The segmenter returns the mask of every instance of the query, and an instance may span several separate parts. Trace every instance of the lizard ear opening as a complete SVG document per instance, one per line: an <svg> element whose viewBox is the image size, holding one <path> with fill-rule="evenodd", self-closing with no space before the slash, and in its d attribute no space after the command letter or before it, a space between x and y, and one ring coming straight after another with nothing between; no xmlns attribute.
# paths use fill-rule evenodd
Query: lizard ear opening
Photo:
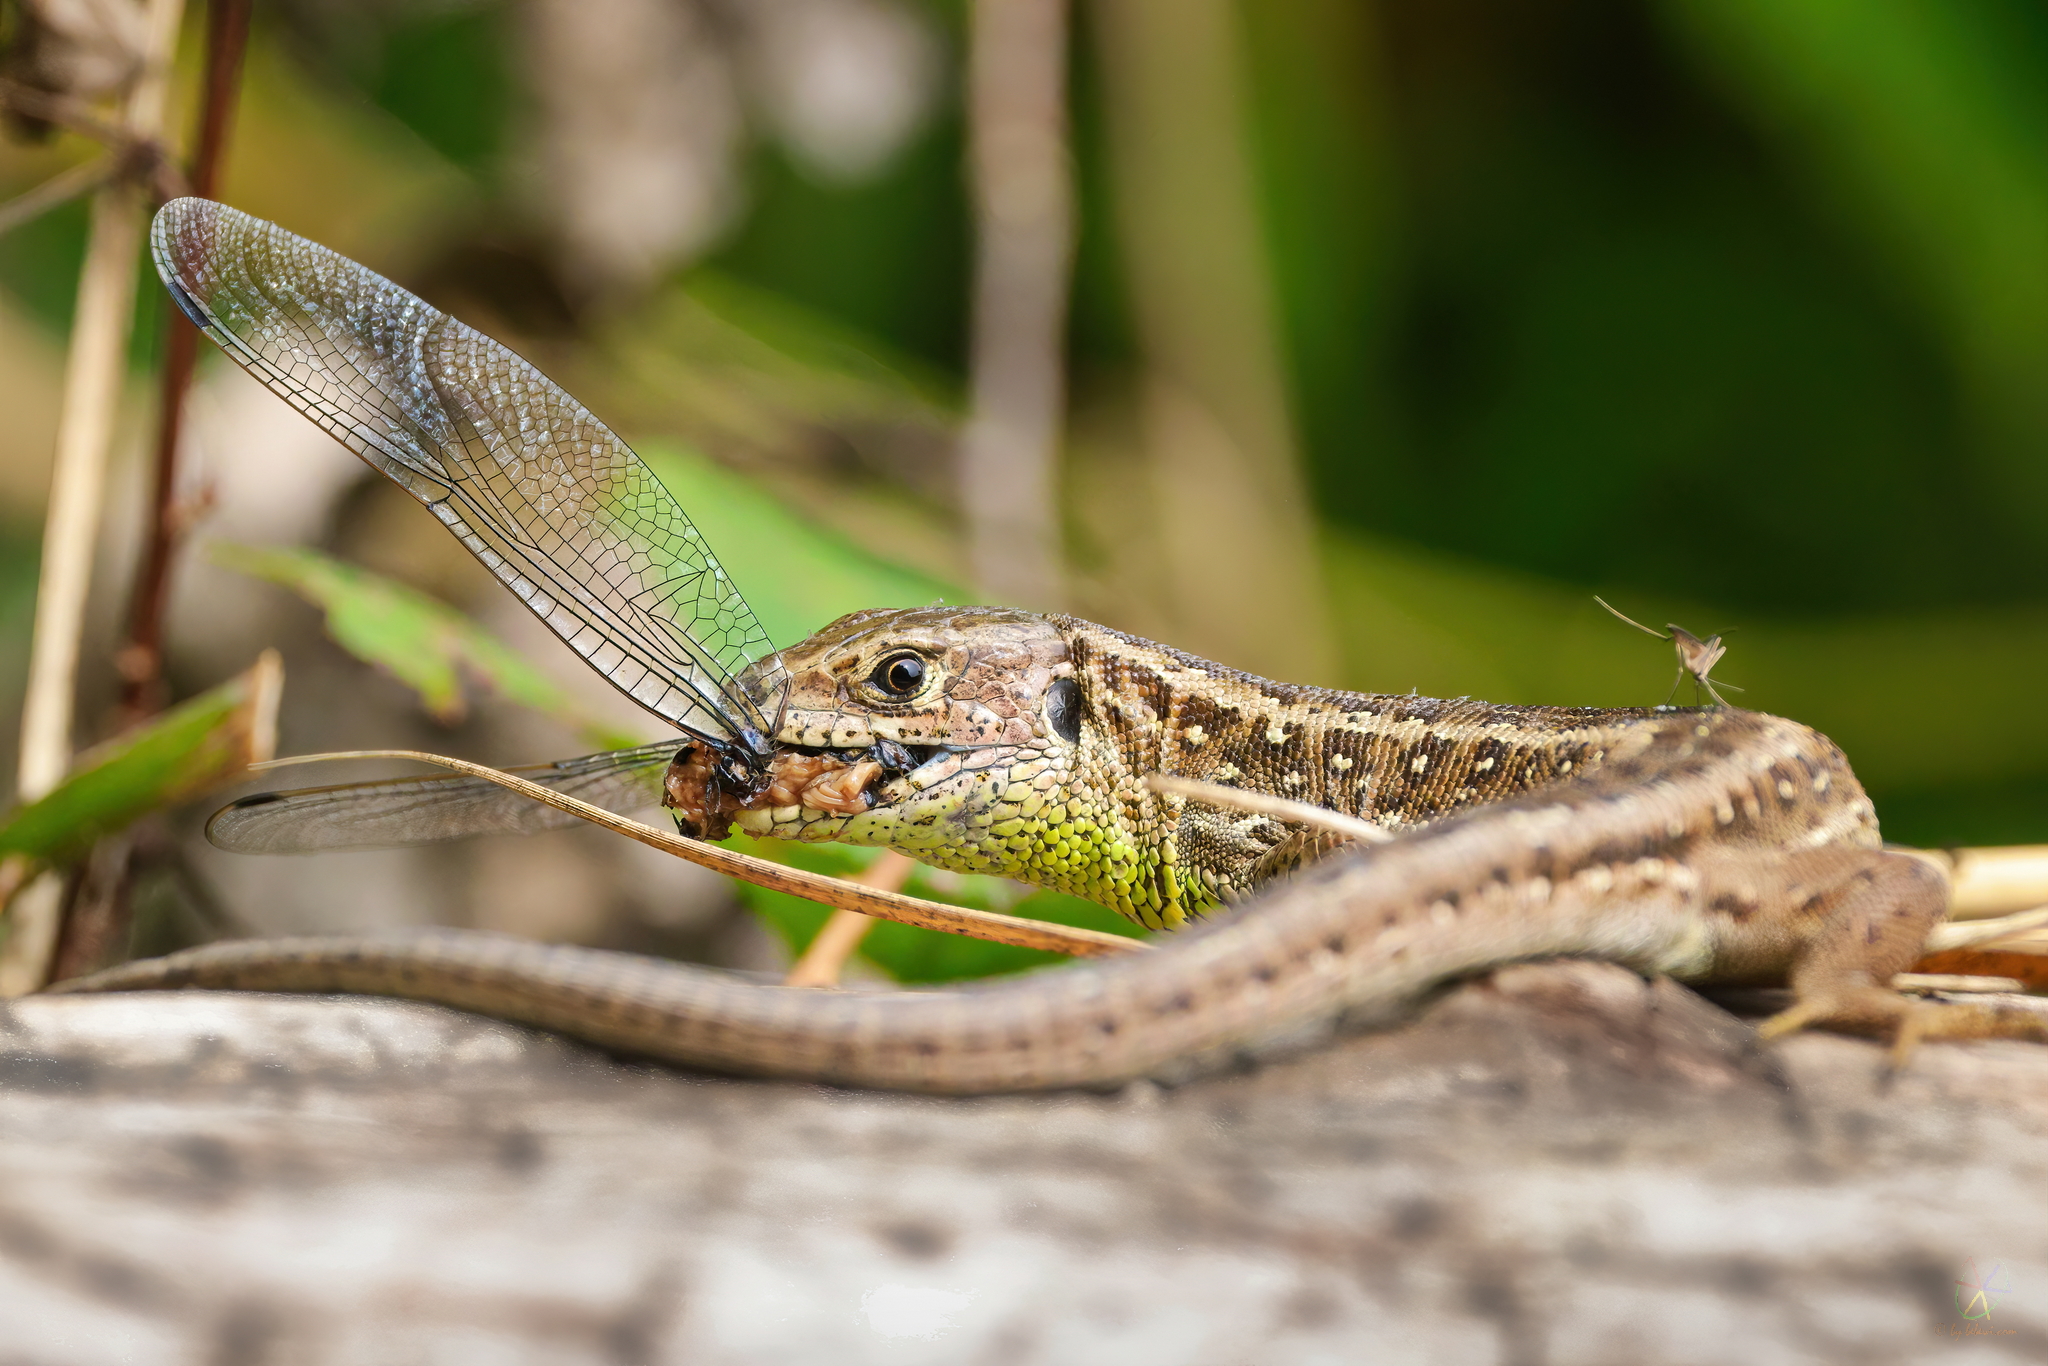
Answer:
<svg viewBox="0 0 2048 1366"><path fill-rule="evenodd" d="M1077 743L1080 735L1081 712L1077 684L1071 678L1062 678L1052 683L1046 692L1045 709L1046 719L1054 734L1068 743Z"/></svg>

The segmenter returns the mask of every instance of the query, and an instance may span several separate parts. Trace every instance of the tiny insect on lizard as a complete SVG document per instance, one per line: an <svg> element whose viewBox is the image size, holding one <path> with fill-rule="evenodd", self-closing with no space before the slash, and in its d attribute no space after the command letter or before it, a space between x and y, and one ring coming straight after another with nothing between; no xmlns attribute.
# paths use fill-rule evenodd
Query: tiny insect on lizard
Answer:
<svg viewBox="0 0 2048 1366"><path fill-rule="evenodd" d="M1006 875L1088 897L1169 935L1157 950L944 992L880 994L766 987L691 965L465 932L219 943L60 984L59 992L191 988L372 993L441 1002L685 1065L845 1084L957 1093L1118 1084L1262 1056L1409 1004L1435 984L1518 960L1586 954L1694 982L1787 983L1796 1000L1764 1033L1821 1025L1896 1037L2042 1036L2039 1015L2004 1003L1911 1003L1886 985L1913 961L1948 900L1942 871L1881 846L1874 809L1837 747L1798 722L1731 708L1531 708L1276 683L1069 616L950 606L856 612L777 652L682 511L627 446L537 369L348 259L223 206L187 198L159 213L152 240L159 269L179 306L236 360L422 502L593 668L683 734L681 740L558 765L539 780L617 810L662 800L689 834L715 839L734 826L761 836L886 846L941 868ZM248 798L216 816L209 834L231 849L283 851L409 842L553 821L483 782L444 778ZM1392 837L1368 844L1290 817L1290 802L1358 818ZM1164 778L1214 784L1279 800L1256 812L1209 803Z"/></svg>
<svg viewBox="0 0 2048 1366"><path fill-rule="evenodd" d="M1667 632L1659 632L1629 618L1596 594L1595 601L1619 620L1653 637L1673 643L1678 659L1679 671L1664 703L1668 705L1687 675L1694 679L1696 703L1698 690L1703 688L1717 705L1728 705L1716 690L1709 675L1728 650L1718 632L1703 641L1675 623L1667 623ZM1725 681L1720 685L1741 693L1744 689Z"/></svg>

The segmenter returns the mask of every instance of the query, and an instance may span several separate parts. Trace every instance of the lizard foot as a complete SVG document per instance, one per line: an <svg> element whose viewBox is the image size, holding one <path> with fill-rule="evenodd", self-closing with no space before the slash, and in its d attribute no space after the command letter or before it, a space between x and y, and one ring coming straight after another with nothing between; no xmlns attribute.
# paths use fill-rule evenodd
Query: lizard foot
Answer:
<svg viewBox="0 0 2048 1366"><path fill-rule="evenodd" d="M1758 1026L1759 1037L1768 1042L1814 1026L1892 1039L1890 1070L1903 1070L1922 1040L2016 1038L2048 1042L2048 1012L1996 998L1973 1001L1920 1001L1871 985L1848 985L1806 997Z"/></svg>

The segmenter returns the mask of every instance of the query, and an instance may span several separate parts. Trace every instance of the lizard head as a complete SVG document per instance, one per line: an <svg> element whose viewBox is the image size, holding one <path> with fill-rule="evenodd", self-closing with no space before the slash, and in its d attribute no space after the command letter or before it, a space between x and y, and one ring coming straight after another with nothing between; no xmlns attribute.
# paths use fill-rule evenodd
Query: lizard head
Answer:
<svg viewBox="0 0 2048 1366"><path fill-rule="evenodd" d="M742 680L773 725L767 772L760 788L707 824L721 830L725 819L759 837L886 846L938 867L1011 876L1071 891L1122 908L1139 855L1117 823L1088 803L1090 754L1102 744L1102 728L1090 722L1066 620L1002 608L943 606L854 613L749 669Z"/></svg>
<svg viewBox="0 0 2048 1366"><path fill-rule="evenodd" d="M902 847L974 844L976 827L995 823L1010 788L1062 770L1061 755L1078 739L1076 689L1067 642L1047 617L1001 608L935 607L853 613L753 667L743 679L774 724L766 788L735 815L739 827L758 835L810 841L831 840Z"/></svg>
<svg viewBox="0 0 2048 1366"><path fill-rule="evenodd" d="M1009 608L943 607L862 611L840 618L801 643L759 662L744 680L776 724L772 739L781 746L863 752L879 744L958 750L1033 746L1072 732L1074 711L1073 667L1067 642L1049 618Z"/></svg>

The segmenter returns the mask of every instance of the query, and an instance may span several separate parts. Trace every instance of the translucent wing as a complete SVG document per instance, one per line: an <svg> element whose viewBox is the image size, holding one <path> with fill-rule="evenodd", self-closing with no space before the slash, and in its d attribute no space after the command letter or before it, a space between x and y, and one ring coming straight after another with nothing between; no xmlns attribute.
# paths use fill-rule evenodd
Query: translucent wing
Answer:
<svg viewBox="0 0 2048 1366"><path fill-rule="evenodd" d="M578 818L476 777L449 776L364 783L258 795L242 799L216 813L207 825L207 838L218 847L236 853L299 853L418 845L481 834L523 834L578 824ZM679 745L671 741L509 771L623 815L659 806L664 772Z"/></svg>
<svg viewBox="0 0 2048 1366"><path fill-rule="evenodd" d="M490 570L598 672L650 711L689 731L714 738L770 729L734 675L772 648L765 632L689 519L638 456L571 396L514 353L351 260L240 211L186 197L167 204L155 218L151 243L159 272L183 311L253 375L428 507Z"/></svg>

